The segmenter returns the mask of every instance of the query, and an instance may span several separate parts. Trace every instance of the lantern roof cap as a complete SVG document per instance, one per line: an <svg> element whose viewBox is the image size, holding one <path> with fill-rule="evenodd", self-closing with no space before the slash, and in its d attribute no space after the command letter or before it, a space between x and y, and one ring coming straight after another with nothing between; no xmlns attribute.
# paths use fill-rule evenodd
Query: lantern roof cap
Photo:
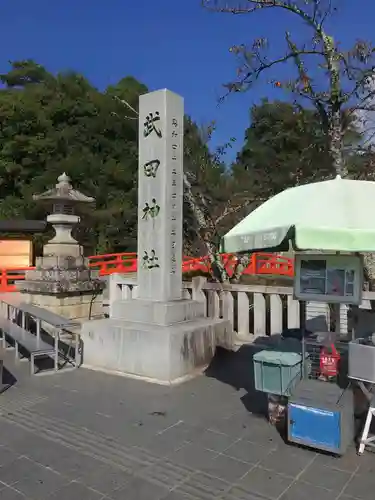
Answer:
<svg viewBox="0 0 375 500"><path fill-rule="evenodd" d="M71 179L65 172L59 176L57 180L58 182L54 188L48 190L43 193L33 195L33 199L36 201L58 202L74 204L87 203L92 203L96 200L92 197L87 196L72 187L71 183Z"/></svg>

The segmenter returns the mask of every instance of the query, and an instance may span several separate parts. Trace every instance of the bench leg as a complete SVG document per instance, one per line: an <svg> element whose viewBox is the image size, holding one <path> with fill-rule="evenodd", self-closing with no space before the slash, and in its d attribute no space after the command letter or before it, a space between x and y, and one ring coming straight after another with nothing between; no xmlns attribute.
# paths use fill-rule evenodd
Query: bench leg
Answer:
<svg viewBox="0 0 375 500"><path fill-rule="evenodd" d="M10 307L10 320L13 322L17 323L17 311L15 307L11 306Z"/></svg>
<svg viewBox="0 0 375 500"><path fill-rule="evenodd" d="M34 355L35 354L31 353L30 360L30 367L31 375L35 375L35 360Z"/></svg>
<svg viewBox="0 0 375 500"><path fill-rule="evenodd" d="M36 335L38 342L40 339L41 325L41 321L40 319L36 319Z"/></svg>
<svg viewBox="0 0 375 500"><path fill-rule="evenodd" d="M2 317L3 315L6 319L7 317L7 304L6 304L3 302L1 302L1 307Z"/></svg>
<svg viewBox="0 0 375 500"><path fill-rule="evenodd" d="M6 331L2 330L2 346L5 351L6 348L6 337L5 332Z"/></svg>
<svg viewBox="0 0 375 500"><path fill-rule="evenodd" d="M19 342L15 341L15 357L16 361L19 361L19 348L18 343Z"/></svg>
<svg viewBox="0 0 375 500"><path fill-rule="evenodd" d="M55 343L54 364L54 368L56 372L57 372L59 368L58 365L59 347L59 331L56 331L55 334Z"/></svg>
<svg viewBox="0 0 375 500"><path fill-rule="evenodd" d="M78 334L74 334L76 335L75 348L75 366L76 368L81 365L80 358L80 337Z"/></svg>

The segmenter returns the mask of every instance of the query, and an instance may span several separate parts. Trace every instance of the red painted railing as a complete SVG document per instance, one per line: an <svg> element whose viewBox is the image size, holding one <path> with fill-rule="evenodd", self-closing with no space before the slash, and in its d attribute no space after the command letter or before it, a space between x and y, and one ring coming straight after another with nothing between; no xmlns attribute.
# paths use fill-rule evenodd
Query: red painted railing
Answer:
<svg viewBox="0 0 375 500"><path fill-rule="evenodd" d="M0 293L17 291L17 289L14 283L19 280L25 280L25 271L35 269L34 267L20 267L18 268L0 268Z"/></svg>
<svg viewBox="0 0 375 500"><path fill-rule="evenodd" d="M249 275L272 275L293 277L294 271L293 259L275 254L267 253L256 253L252 255L249 264L242 274ZM185 258L183 265L183 272L199 271L210 272L210 263L208 257L201 258ZM233 254L222 254L222 259L226 270L231 277L237 263L237 256Z"/></svg>
<svg viewBox="0 0 375 500"><path fill-rule="evenodd" d="M249 265L244 272L244 274L262 274L288 276L292 277L294 273L293 259L275 254L267 253L256 253L252 255ZM110 254L93 256L89 257L91 268L99 270L99 274L103 276L115 273L135 273L137 270L137 257L136 253L119 253L117 254ZM208 257L196 258L188 257L184 257L182 267L182 271L185 273L197 271L210 272L210 263ZM229 275L232 274L238 258L232 254L223 254L222 256L225 267Z"/></svg>
<svg viewBox="0 0 375 500"><path fill-rule="evenodd" d="M137 270L137 253L115 253L113 254L109 254L90 256L89 259L89 266L94 269L99 270L99 274L102 276L108 275L114 273L135 273Z"/></svg>
<svg viewBox="0 0 375 500"><path fill-rule="evenodd" d="M251 256L250 262L243 274L250 275L266 275L287 276L292 277L294 273L293 259L275 254L267 253L256 253ZM137 257L136 253L117 253L113 254L98 255L89 257L89 266L93 269L98 270L100 277L114 273L135 273L137 270ZM19 268L8 268L0 269L0 293L16 291L15 281L21 280L25 279L25 270L36 269L33 267L21 267ZM196 258L184 257L182 267L184 273L192 272L196 271L209 272L211 267L208 257ZM232 254L223 254L222 259L228 274L232 274L238 258Z"/></svg>

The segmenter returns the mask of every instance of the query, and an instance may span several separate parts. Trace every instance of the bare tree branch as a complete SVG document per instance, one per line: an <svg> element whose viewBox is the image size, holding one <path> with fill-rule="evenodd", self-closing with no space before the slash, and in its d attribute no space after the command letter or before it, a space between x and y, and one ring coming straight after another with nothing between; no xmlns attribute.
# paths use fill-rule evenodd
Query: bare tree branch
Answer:
<svg viewBox="0 0 375 500"><path fill-rule="evenodd" d="M294 80L287 82L272 81L275 86L288 90L298 98L306 99L315 106L321 118L322 128L327 138L328 149L332 160L332 172L344 176L349 174L345 163L343 135L348 117L361 111L375 111L375 89L370 90L366 87L368 79L374 76L375 66L373 59L375 50L371 45L358 39L353 48L346 52L342 51L339 44L325 31L327 19L336 11L333 0L242 0L202 0L203 7L213 12L256 15L257 12L269 9L281 9L300 19L312 33L310 45L295 44L290 33L286 33L286 53L271 59L266 58L267 40L263 38L254 41L251 46L240 45L230 48L231 52L241 59L238 75L234 82L224 85L227 90L225 97L230 93L249 90L258 81L260 76L289 61L293 62L298 76ZM323 78L312 81L311 72L305 63L310 61L323 73L326 83L325 88L321 89ZM370 258L365 261L372 266L368 271L371 280L375 282L375 258Z"/></svg>
<svg viewBox="0 0 375 500"><path fill-rule="evenodd" d="M252 87L262 74L281 64L293 60L298 75L295 80L284 83L275 81L276 86L290 91L295 95L312 103L318 111L327 136L334 171L342 176L348 175L342 151L342 116L344 104L354 108L358 105L359 95L365 86L366 80L374 71L374 65L369 63L375 49L359 39L352 50L345 53L340 50L333 38L326 33L324 25L328 17L333 13L332 0L248 0L242 3L238 0L205 0L202 4L211 11L247 14L254 14L258 11L271 8L284 10L294 15L304 22L312 32L311 46L301 45L294 43L289 32L285 34L287 50L283 56L270 60L264 55L268 44L265 39L257 39L249 49L244 45L232 47L231 51L244 62L239 69L237 81L224 85L228 92L225 97L231 92L245 91ZM318 92L317 85L312 82L304 59L311 60L311 56L319 56L322 60L319 66L328 78L327 90ZM352 103L353 98L358 102ZM347 88L350 83L352 88Z"/></svg>
<svg viewBox="0 0 375 500"><path fill-rule="evenodd" d="M250 14L263 9L278 8L289 11L299 16L304 22L318 30L319 30L327 15L327 10L318 15L320 11L315 6L321 2L318 0L311 1L307 0L302 0L303 8L298 7L297 1L293 2L286 0L247 0L246 4L251 4L246 7L239 5L239 1L235 0L230 1L224 0L202 0L203 7L211 11L216 12L236 14ZM314 12L310 15L304 8L310 3L314 4Z"/></svg>
<svg viewBox="0 0 375 500"><path fill-rule="evenodd" d="M122 104L132 111L135 115L136 116L132 117L126 116L125 119L138 120L138 118L139 114L137 110L132 107L126 100L122 99L121 100L118 96L114 96L114 99ZM116 114L115 112L114 114Z"/></svg>
<svg viewBox="0 0 375 500"><path fill-rule="evenodd" d="M261 56L260 51L261 46L255 44L260 44L260 41L256 41L253 46L254 50L252 54L252 60L250 59L249 54L246 54L246 48L243 46L234 46L229 50L237 55L241 53L243 54L246 61L240 71L245 74L236 82L224 85L230 92L234 91L237 92L246 90L260 77L262 73L270 69L274 66L287 62L289 60L295 59L296 52L289 53L279 58L269 61L264 57ZM317 55L321 56L324 54L320 51L314 50L302 50L298 51L299 56L306 55ZM251 66L254 59L258 62L258 65Z"/></svg>
<svg viewBox="0 0 375 500"><path fill-rule="evenodd" d="M228 274L222 261L217 249L212 240L212 230L209 226L209 224L205 215L201 209L193 193L191 184L185 173L184 176L184 184L185 188L184 197L187 202L188 203L197 223L195 230L198 237L203 241L206 248L208 257L211 264L211 267L214 273L214 277L220 282L228 281L229 277Z"/></svg>
<svg viewBox="0 0 375 500"><path fill-rule="evenodd" d="M243 205L233 206L235 207L227 206L224 210L224 211L221 215L216 218L215 223L216 226L220 224L224 219L230 215L234 214L238 212L250 204L250 201L246 201Z"/></svg>

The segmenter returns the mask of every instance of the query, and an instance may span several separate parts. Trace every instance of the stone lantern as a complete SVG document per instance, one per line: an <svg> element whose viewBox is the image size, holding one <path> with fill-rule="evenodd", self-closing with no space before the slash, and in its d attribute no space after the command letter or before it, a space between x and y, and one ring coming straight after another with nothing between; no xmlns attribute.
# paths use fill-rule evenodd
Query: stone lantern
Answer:
<svg viewBox="0 0 375 500"><path fill-rule="evenodd" d="M64 173L57 178L58 182L55 187L41 194L32 196L35 201L46 203L52 207L52 213L47 216L47 222L50 223L55 231L55 236L43 247L43 256L68 257L73 257L78 258L83 256L83 249L72 236L72 230L80 221L80 217L74 213L80 205L95 203L95 199L87 196L76 190L72 187L70 178Z"/></svg>
<svg viewBox="0 0 375 500"><path fill-rule="evenodd" d="M36 269L26 272L25 280L17 283L19 289L23 295L23 300L45 308L70 319L85 320L102 315L102 294L106 283L93 276L88 264L88 259L83 256L83 248L73 237L71 233L74 227L80 222L80 217L76 213L80 206L94 203L96 199L86 196L72 187L70 178L64 173L57 178L58 182L55 187L41 194L32 196L34 200L52 206L52 213L47 216L47 222L51 224L56 234L43 248L43 256L36 259Z"/></svg>

